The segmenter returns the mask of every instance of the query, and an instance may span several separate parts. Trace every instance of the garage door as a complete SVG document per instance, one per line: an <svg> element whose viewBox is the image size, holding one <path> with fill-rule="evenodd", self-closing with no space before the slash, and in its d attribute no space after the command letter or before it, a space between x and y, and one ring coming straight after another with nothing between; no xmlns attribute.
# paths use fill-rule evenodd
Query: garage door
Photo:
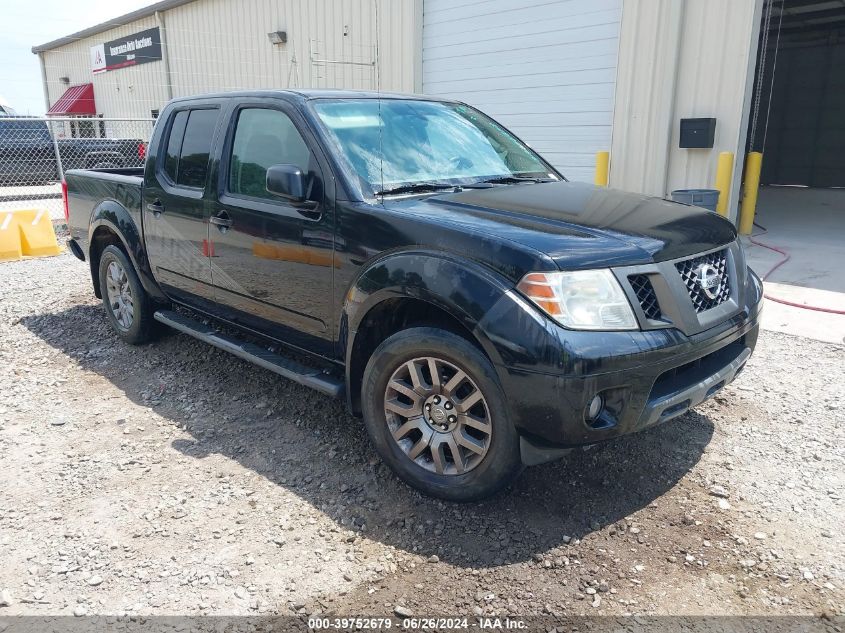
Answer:
<svg viewBox="0 0 845 633"><path fill-rule="evenodd" d="M423 91L427 94L459 99L483 110L511 129L572 180L593 181L595 152L610 149L613 101L622 0L527 0L517 3L512 0L424 0L423 41Z"/></svg>

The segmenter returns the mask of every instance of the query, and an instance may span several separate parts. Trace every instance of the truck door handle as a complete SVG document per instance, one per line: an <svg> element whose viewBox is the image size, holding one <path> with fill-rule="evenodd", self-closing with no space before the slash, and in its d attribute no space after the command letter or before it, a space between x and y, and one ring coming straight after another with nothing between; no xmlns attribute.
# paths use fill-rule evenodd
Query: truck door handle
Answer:
<svg viewBox="0 0 845 633"><path fill-rule="evenodd" d="M156 218L160 216L164 212L164 208L159 199L155 201L146 205L147 210L153 213Z"/></svg>
<svg viewBox="0 0 845 633"><path fill-rule="evenodd" d="M304 202L293 205L297 212L302 216L309 219L317 220L321 217L322 213L317 202L313 201L304 201Z"/></svg>
<svg viewBox="0 0 845 633"><path fill-rule="evenodd" d="M210 223L216 225L221 232L224 232L233 225L233 221L229 215L226 211L222 211L216 215L209 218Z"/></svg>

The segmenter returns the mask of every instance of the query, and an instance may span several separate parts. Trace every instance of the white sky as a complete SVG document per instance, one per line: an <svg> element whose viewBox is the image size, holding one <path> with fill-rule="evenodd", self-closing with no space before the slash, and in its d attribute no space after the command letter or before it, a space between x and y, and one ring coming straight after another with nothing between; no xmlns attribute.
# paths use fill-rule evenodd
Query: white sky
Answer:
<svg viewBox="0 0 845 633"><path fill-rule="evenodd" d="M42 44L146 6L154 4L155 0L19 0L15 2L4 0L0 22L0 101L8 103L20 114L40 115L45 111L40 67L37 56L31 53L32 46Z"/></svg>

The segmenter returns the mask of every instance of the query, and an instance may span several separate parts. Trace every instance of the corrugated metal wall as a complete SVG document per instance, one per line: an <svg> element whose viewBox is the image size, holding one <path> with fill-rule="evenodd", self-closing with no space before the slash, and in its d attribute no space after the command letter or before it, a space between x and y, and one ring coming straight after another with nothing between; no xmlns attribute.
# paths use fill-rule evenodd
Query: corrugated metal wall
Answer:
<svg viewBox="0 0 845 633"><path fill-rule="evenodd" d="M506 0L424 0L422 86L424 93L462 100L483 110L511 129L571 179L592 181L596 151L608 149L610 144L614 89L622 0L528 0L518 3Z"/></svg>
<svg viewBox="0 0 845 633"><path fill-rule="evenodd" d="M735 209L742 166L762 0L624 0L611 156L610 183L613 187L662 196L678 188L713 188L718 155L722 150L736 153L734 180L729 209ZM714 149L679 149L679 119L689 117L717 117Z"/></svg>
<svg viewBox="0 0 845 633"><path fill-rule="evenodd" d="M416 16L419 0L197 0L163 13L174 97L213 91L286 87L375 89L378 82L382 90L414 91L414 71L418 55L415 48ZM164 61L92 75L88 51L93 45L159 25L153 16L44 53L47 72L50 102L54 103L68 87L58 81L59 77L69 76L71 85L93 81L98 112L106 116L150 116L150 109L159 108L167 101L167 78ZM266 33L278 30L287 31L288 44L273 46ZM378 69L372 65L379 53Z"/></svg>
<svg viewBox="0 0 845 633"><path fill-rule="evenodd" d="M377 70L374 65L378 47L380 84L383 90L413 91L414 0L199 0L166 12L166 17L171 53L170 61L175 96L218 90L283 87L377 89ZM288 43L281 46L270 46L266 33L277 30L287 31Z"/></svg>
<svg viewBox="0 0 845 633"><path fill-rule="evenodd" d="M599 0L526 0L518 6L506 0L197 0L164 13L174 97L218 90L295 87L375 88L378 75L382 90L418 91L460 99L482 108L511 128L573 179L592 180L596 150L611 149L611 185L660 196L676 188L713 186L718 152L737 152L731 208L737 199L762 0ZM144 117L167 101L167 78L163 61L91 76L89 46L158 25L153 16L44 53L51 104L67 89L58 77L70 77L70 85L94 81L98 111L106 116ZM712 150L678 149L679 118L716 116L716 144ZM275 30L287 31L288 44L271 46L265 34ZM378 47L379 71L372 65Z"/></svg>

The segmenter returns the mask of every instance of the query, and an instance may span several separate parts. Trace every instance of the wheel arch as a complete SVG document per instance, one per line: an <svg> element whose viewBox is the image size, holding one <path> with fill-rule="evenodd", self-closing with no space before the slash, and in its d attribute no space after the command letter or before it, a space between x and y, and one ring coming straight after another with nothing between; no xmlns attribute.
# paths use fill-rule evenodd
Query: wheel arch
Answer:
<svg viewBox="0 0 845 633"><path fill-rule="evenodd" d="M121 248L130 260L145 290L152 296L159 299L165 298L152 276L141 232L129 211L115 200L104 200L94 208L89 225L89 233L87 258L89 262L95 295L101 299L99 284L99 266L101 253L106 246L112 244Z"/></svg>
<svg viewBox="0 0 845 633"><path fill-rule="evenodd" d="M347 292L342 315L341 339L345 346L347 400L350 410L357 415L361 413L360 394L364 368L372 353L384 339L403 329L418 326L440 327L464 338L474 345L498 368L503 364L499 352L480 323L490 309L513 286L508 281L476 263L453 255L434 251L407 251L388 255L372 263L358 277Z"/></svg>

